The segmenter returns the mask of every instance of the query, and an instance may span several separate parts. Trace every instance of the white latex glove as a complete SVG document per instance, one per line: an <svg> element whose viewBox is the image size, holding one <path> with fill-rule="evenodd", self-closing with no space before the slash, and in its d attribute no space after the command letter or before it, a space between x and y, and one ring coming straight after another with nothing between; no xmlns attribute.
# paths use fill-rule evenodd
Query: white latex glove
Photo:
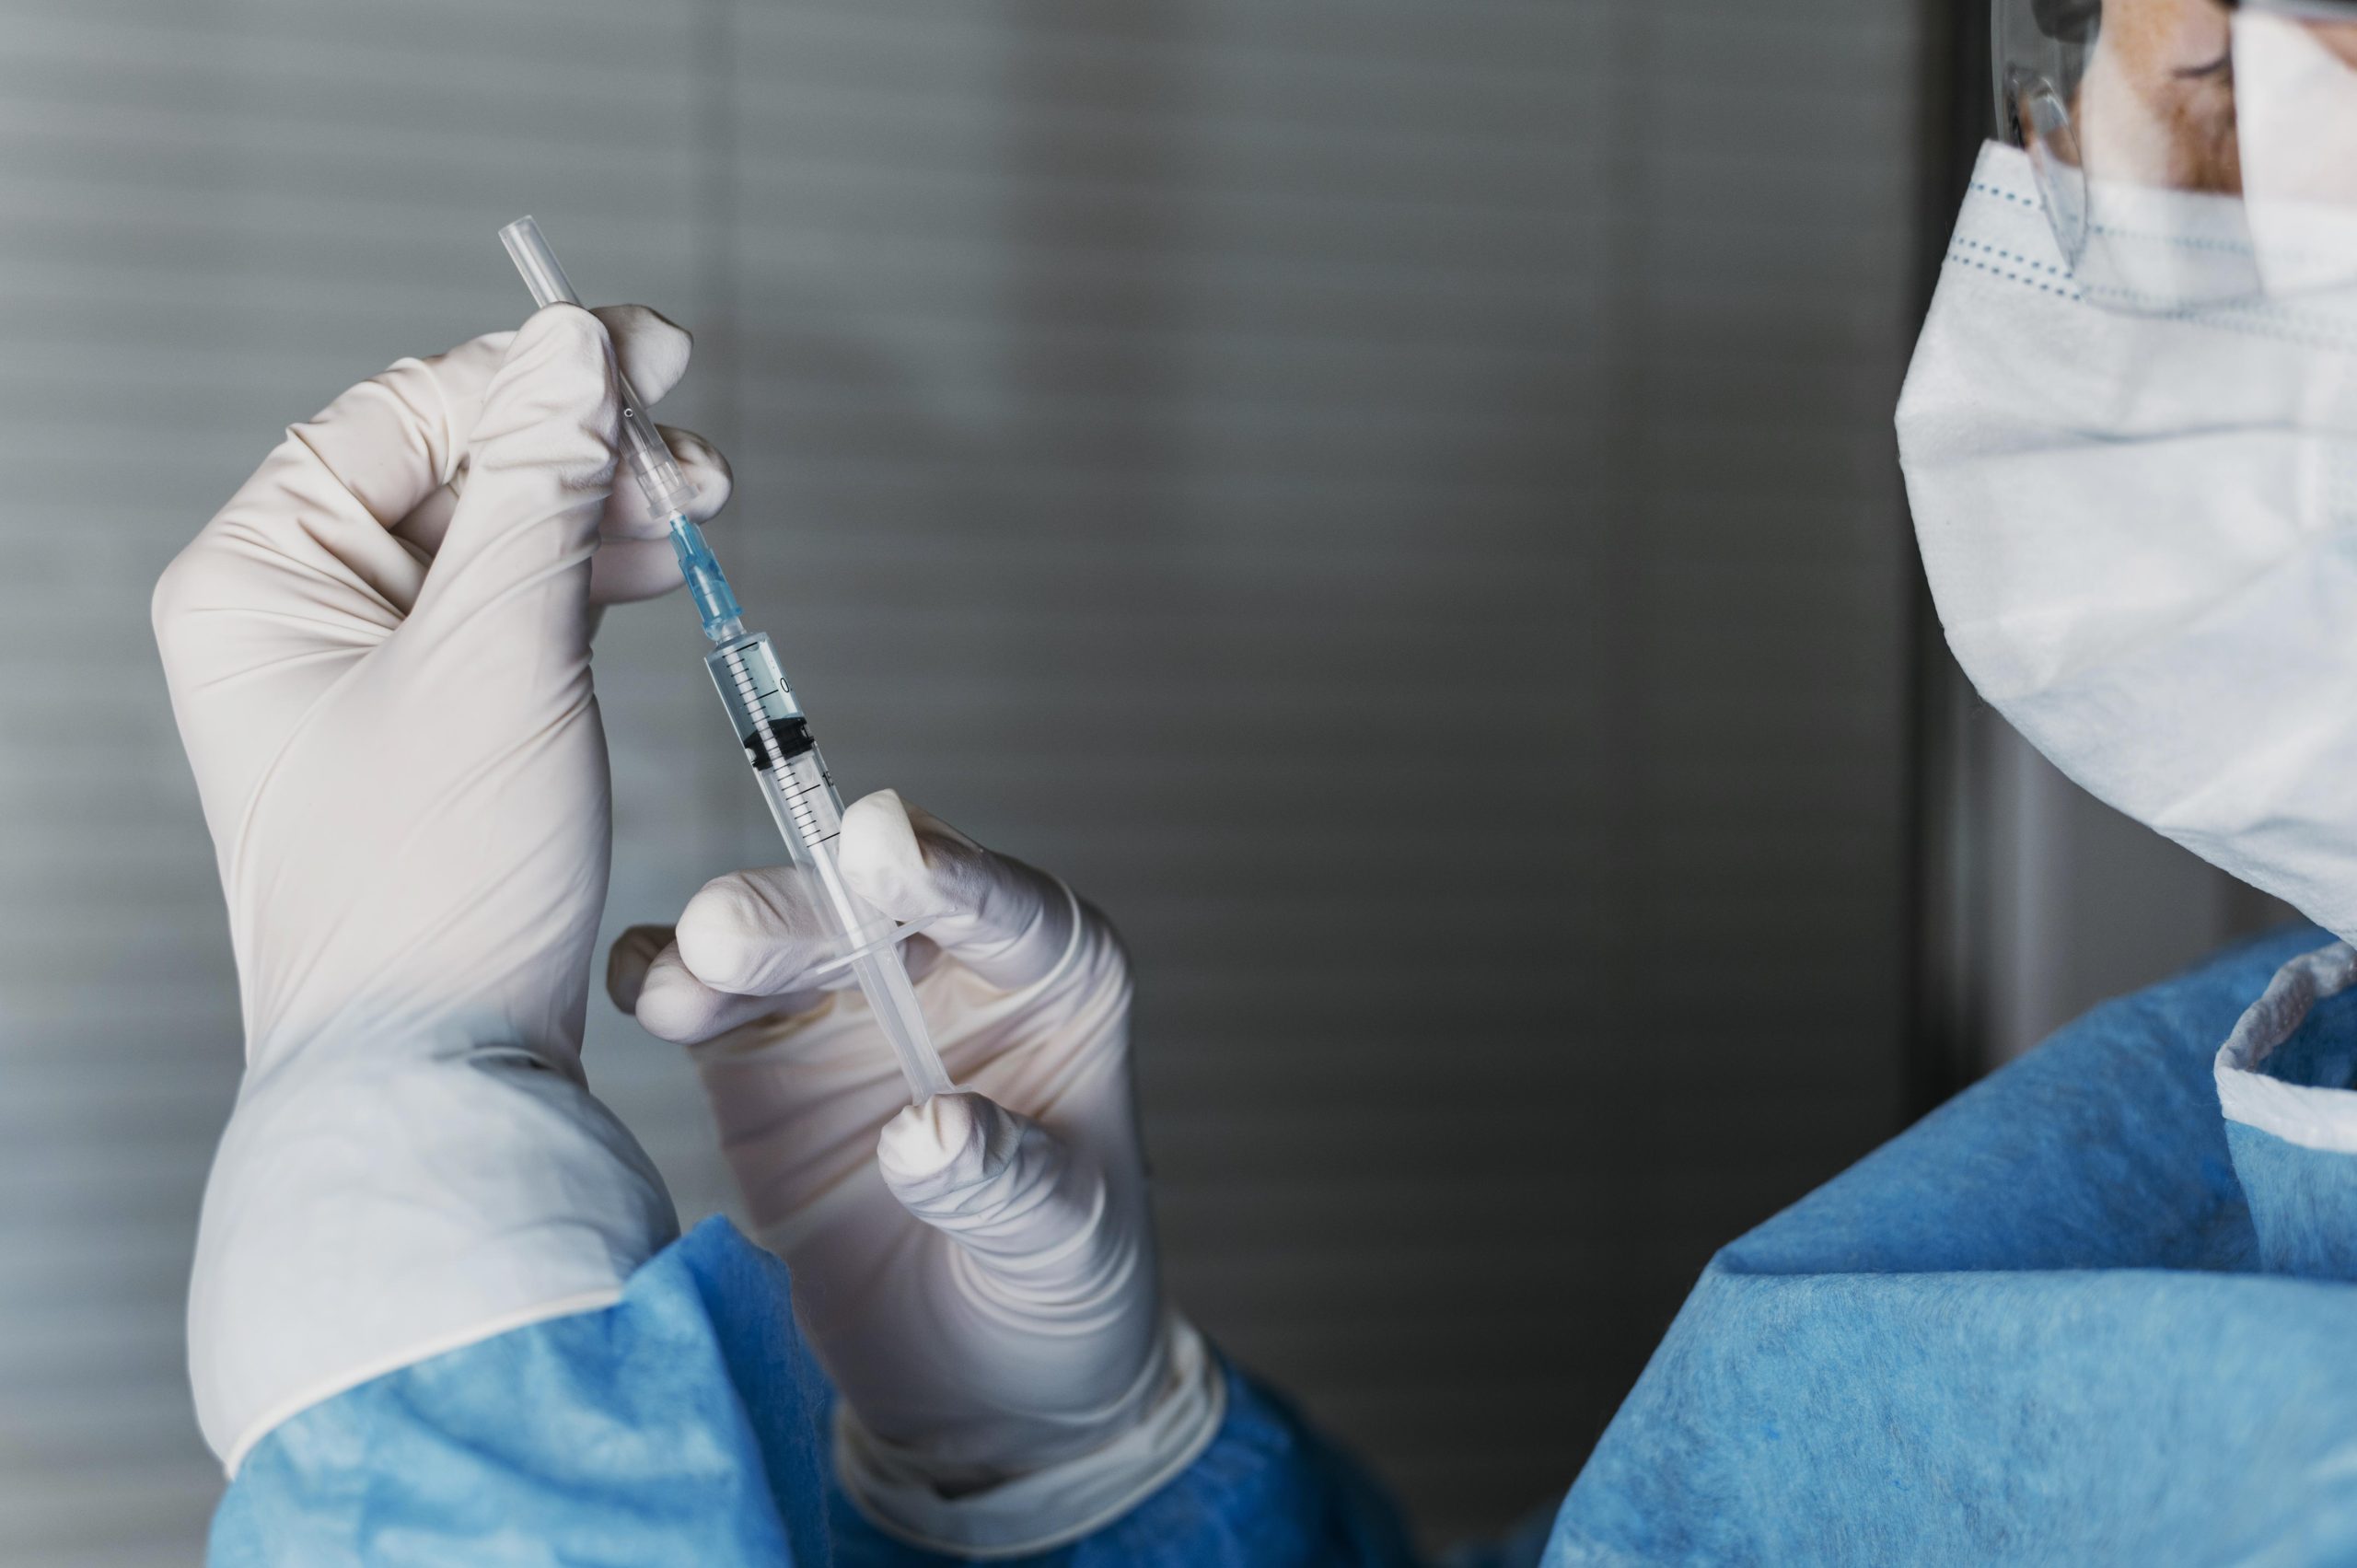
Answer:
<svg viewBox="0 0 2357 1568"><path fill-rule="evenodd" d="M615 1001L656 1035L691 1047L760 1239L791 1263L798 1316L840 1388L836 1464L848 1492L882 1527L920 1545L973 1557L1045 1551L1114 1518L1190 1462L1217 1430L1225 1388L1214 1357L1162 1295L1132 1098L1128 1036L1131 988L1124 954L1108 923L1051 877L988 851L887 791L853 804L838 842L843 877L880 910L904 921L936 916L912 956L918 992L947 1069L961 1090L911 1109L892 1055L856 990L816 988L807 974L826 947L821 906L794 867L735 873L702 889L671 928L635 927L615 946L608 980Z"/></svg>
<svg viewBox="0 0 2357 1568"><path fill-rule="evenodd" d="M245 1018L247 1073L207 1188L190 1302L190 1353L198 1414L209 1443L231 1469L263 1432L308 1404L402 1365L524 1322L603 1305L677 1226L661 1183L630 1136L588 1093L578 1056L589 965L610 860L609 772L588 663L594 603L658 592L679 582L660 530L629 485L614 488L614 348L650 398L679 379L688 335L647 310L555 308L432 360L403 360L297 426L167 571L155 592L155 628L224 884ZM672 437L712 510L727 495L727 470L700 439Z"/></svg>

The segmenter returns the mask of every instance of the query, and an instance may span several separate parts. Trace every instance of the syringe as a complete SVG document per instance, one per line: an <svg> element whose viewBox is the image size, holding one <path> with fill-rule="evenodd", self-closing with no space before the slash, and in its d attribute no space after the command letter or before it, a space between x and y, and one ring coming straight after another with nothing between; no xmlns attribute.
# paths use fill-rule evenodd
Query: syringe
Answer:
<svg viewBox="0 0 2357 1568"><path fill-rule="evenodd" d="M873 908L842 879L835 854L842 804L765 634L746 633L739 605L700 529L683 509L695 494L625 377L620 380L624 455L638 485L656 512L668 517L670 540L713 650L704 660L795 865L810 874L843 945L820 972L847 965L892 1049L917 1104L951 1087L897 946L910 931ZM532 217L524 216L501 230L499 236L539 306L579 302Z"/></svg>

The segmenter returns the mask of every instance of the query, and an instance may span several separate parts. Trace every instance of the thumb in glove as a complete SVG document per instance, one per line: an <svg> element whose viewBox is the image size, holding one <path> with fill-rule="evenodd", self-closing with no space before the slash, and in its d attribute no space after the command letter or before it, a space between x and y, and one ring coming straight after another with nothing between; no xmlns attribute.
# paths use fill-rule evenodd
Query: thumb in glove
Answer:
<svg viewBox="0 0 2357 1568"><path fill-rule="evenodd" d="M941 1095L900 1111L881 1132L877 1144L878 1168L889 1191L912 1216L954 1242L961 1256L960 1283L978 1313L1037 1335L1098 1330L1127 1303L1127 1291L1144 1261L1137 1227L1109 1202L1103 1173L1039 1124L971 1091ZM1136 1347L1123 1344L1109 1359L1134 1360Z"/></svg>

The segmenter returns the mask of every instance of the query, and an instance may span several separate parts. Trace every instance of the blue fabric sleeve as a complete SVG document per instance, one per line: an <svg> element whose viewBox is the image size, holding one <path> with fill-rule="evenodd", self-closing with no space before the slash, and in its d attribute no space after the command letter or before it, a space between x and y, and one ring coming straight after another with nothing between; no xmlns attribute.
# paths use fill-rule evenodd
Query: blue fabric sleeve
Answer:
<svg viewBox="0 0 2357 1568"><path fill-rule="evenodd" d="M2260 1266L2269 1272L2357 1283L2357 1156L2299 1145L2258 1128L2230 1121L2224 1127L2239 1179L2248 1195Z"/></svg>
<svg viewBox="0 0 2357 1568"><path fill-rule="evenodd" d="M615 1307L513 1330L394 1372L304 1411L273 1430L249 1456L214 1518L210 1561L215 1568L551 1564L697 1564L701 1568L890 1568L950 1561L899 1544L866 1523L833 1483L827 1437L832 1391L791 1318L784 1266L714 1218L647 1263ZM1230 1370L1228 1413L1212 1446L1190 1469L1097 1535L1028 1561L1062 1568L1410 1568L1414 1556L1384 1492L1270 1391Z"/></svg>
<svg viewBox="0 0 2357 1568"><path fill-rule="evenodd" d="M2338 1282L2265 1272L2237 1167L2299 1164L2309 1209L2347 1212L2349 1157L2230 1146L2211 1073L2215 1051L2282 961L2328 939L2304 927L2232 951L2179 979L2096 1010L1721 1253L1709 1267L1563 1504L1546 1563L2296 1562L2357 1561L2357 1294Z"/></svg>
<svg viewBox="0 0 2357 1568"><path fill-rule="evenodd" d="M2257 1266L2266 1272L2357 1282L2357 1159L2347 1153L2305 1146L2263 1129L2229 1119L2223 1128L2255 1232ZM2347 991L2317 1002L2304 1020L2257 1068L2262 1074L2296 1086L2339 1092L2357 1085L2357 991Z"/></svg>

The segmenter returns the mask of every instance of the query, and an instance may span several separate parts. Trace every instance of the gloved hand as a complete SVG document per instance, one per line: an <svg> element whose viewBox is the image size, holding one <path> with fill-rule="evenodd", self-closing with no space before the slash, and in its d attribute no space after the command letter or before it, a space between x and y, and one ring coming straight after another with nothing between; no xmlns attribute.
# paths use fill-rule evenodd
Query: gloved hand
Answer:
<svg viewBox="0 0 2357 1568"><path fill-rule="evenodd" d="M392 1367L522 1322L599 1305L676 1229L668 1197L636 1144L587 1092L578 1056L589 964L610 859L609 776L588 662L593 605L659 592L679 582L658 520L615 475L614 352L650 398L677 382L688 360L688 336L649 310L556 308L431 360L404 359L297 426L161 577L154 624L224 883L245 1017L247 1074L208 1186L189 1308L192 1372L202 1426L226 1464L294 1411ZM727 496L727 470L706 444L674 436L708 513Z"/></svg>
<svg viewBox="0 0 2357 1568"><path fill-rule="evenodd" d="M1127 1053L1131 986L1123 950L1105 920L1050 876L993 853L886 791L848 809L838 843L842 876L884 913L935 922L910 944L917 991L957 1091L914 1108L864 998L841 979L830 989L809 977L828 947L821 902L795 867L739 872L706 885L670 928L635 927L615 945L608 983L615 1000L655 1035L691 1047L760 1239L792 1265L797 1315L840 1388L836 1463L847 1491L881 1527L917 1544L971 1556L1039 1551L1113 1518L1190 1462L1218 1428L1225 1388L1214 1357L1161 1295Z"/></svg>

